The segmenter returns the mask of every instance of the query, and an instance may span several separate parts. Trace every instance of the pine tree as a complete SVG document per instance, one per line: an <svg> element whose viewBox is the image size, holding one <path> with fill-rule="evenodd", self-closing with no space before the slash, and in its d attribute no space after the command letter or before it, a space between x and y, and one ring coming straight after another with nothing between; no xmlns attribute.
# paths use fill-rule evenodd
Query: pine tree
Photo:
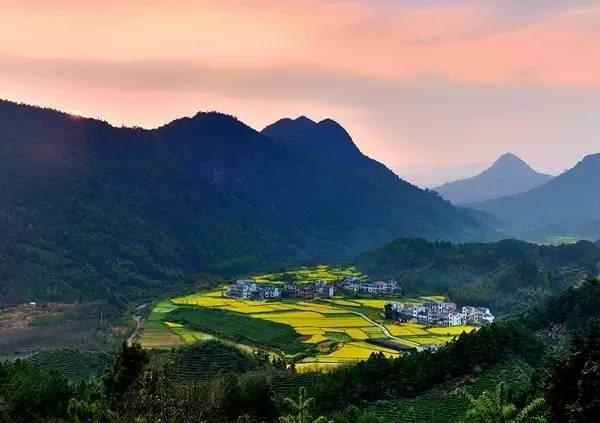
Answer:
<svg viewBox="0 0 600 423"><path fill-rule="evenodd" d="M287 405L293 410L294 414L284 416L280 418L280 423L326 423L326 418L322 416L315 419L314 420L310 413L310 409L315 400L314 398L307 398L305 387L301 387L298 394L298 398L296 401L290 398L285 398L284 400Z"/></svg>

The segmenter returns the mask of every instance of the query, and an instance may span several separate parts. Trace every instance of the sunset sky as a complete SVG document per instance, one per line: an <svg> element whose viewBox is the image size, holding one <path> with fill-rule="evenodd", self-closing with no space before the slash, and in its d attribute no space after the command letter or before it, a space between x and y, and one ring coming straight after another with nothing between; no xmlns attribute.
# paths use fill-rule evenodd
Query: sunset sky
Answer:
<svg viewBox="0 0 600 423"><path fill-rule="evenodd" d="M588 154L600 151L600 2L560 0L433 1L423 0L306 0L132 1L0 0L0 97L98 117L116 124L156 127L175 118L208 110L227 111L257 129L281 117L306 115L316 120L331 117L346 127L364 152L407 175L420 171L428 174L415 181L425 185L454 173L467 173L511 150L542 171L558 173Z"/></svg>

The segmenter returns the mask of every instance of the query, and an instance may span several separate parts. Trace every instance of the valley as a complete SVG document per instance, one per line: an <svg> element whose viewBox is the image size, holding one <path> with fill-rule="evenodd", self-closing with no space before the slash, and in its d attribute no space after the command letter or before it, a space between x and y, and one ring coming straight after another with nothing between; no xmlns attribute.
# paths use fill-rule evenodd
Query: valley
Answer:
<svg viewBox="0 0 600 423"><path fill-rule="evenodd" d="M600 51L600 2L296 0L22 2L7 0L0 12L0 365L0 423L597 423L600 419L600 125Z"/></svg>

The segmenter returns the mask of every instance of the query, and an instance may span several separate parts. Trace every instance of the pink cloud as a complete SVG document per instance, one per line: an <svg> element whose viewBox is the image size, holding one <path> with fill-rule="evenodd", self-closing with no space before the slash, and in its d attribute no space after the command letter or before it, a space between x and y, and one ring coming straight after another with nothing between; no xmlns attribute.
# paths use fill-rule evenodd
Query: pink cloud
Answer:
<svg viewBox="0 0 600 423"><path fill-rule="evenodd" d="M225 1L181 2L176 8L169 2L152 1L124 2L33 2L35 7L12 3L3 9L0 55L20 55L28 57L127 60L168 57L211 63L216 66L263 68L300 66L330 71L395 79L406 79L433 76L461 82L504 84L528 82L534 84L600 84L600 58L599 36L600 18L597 8L591 7L564 10L544 21L529 23L519 26L505 25L478 2L447 3L405 6L390 2L338 1L233 1ZM578 30L583 21L588 31Z"/></svg>

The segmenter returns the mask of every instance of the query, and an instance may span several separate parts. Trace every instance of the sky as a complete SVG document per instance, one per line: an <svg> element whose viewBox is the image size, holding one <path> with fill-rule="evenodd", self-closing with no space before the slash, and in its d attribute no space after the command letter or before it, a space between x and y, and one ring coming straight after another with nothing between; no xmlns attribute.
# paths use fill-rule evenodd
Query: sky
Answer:
<svg viewBox="0 0 600 423"><path fill-rule="evenodd" d="M308 116L315 120L333 118L345 127L365 154L381 161L418 185L429 186L478 171L507 151L517 154L538 170L556 174L572 166L584 156L600 149L600 1L542 0L443 0L304 0L134 1L0 0L0 97L103 119L117 125L156 127L182 116L214 110L232 114L258 130L281 117Z"/></svg>

